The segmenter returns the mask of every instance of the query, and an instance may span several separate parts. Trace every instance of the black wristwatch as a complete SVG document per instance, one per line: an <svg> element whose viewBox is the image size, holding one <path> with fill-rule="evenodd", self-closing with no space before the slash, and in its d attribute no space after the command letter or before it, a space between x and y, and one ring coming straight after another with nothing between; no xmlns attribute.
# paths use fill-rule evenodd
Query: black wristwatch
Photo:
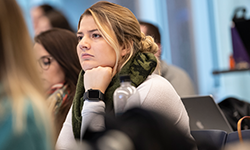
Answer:
<svg viewBox="0 0 250 150"><path fill-rule="evenodd" d="M100 90L96 90L90 89L88 91L84 93L84 97L83 95L84 101L86 99L90 100L94 100L99 101L100 100L104 100L104 95Z"/></svg>

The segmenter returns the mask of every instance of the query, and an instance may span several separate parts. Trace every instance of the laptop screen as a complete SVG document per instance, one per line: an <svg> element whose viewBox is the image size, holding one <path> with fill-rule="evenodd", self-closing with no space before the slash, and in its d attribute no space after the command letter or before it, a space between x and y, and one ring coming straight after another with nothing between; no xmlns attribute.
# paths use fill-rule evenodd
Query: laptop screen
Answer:
<svg viewBox="0 0 250 150"><path fill-rule="evenodd" d="M181 98L189 116L190 122L190 129L193 130L210 129L214 129L223 130L229 133L233 131L230 125L226 119L223 113L215 102L212 96L208 95L210 96L201 96L187 97Z"/></svg>

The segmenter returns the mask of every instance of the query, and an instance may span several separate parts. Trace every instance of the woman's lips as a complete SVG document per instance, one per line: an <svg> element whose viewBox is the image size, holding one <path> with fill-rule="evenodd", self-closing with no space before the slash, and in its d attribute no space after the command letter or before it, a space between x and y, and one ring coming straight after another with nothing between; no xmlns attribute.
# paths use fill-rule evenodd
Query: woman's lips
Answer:
<svg viewBox="0 0 250 150"><path fill-rule="evenodd" d="M95 56L85 53L83 54L82 54L81 58L84 59L88 59L92 57L93 57Z"/></svg>

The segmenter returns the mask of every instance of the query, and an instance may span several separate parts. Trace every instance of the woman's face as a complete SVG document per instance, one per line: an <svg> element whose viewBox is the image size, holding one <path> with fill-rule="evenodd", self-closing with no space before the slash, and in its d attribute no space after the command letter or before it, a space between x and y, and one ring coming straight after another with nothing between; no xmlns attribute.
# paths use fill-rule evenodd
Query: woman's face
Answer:
<svg viewBox="0 0 250 150"><path fill-rule="evenodd" d="M37 43L35 43L34 48L37 58L38 62L38 66L40 71L43 85L46 91L47 91L54 85L59 83L63 83L65 80L65 75L63 71L58 63L46 50L41 44Z"/></svg>
<svg viewBox="0 0 250 150"><path fill-rule="evenodd" d="M30 11L32 20L34 30L38 29L37 28L39 19L44 15L43 12L43 10L39 7L34 7L33 9L32 7L31 13Z"/></svg>
<svg viewBox="0 0 250 150"><path fill-rule="evenodd" d="M42 32L48 30L52 28L52 26L49 19L45 16L43 11L42 8L38 7L34 7L31 11L31 15L34 31L35 35L37 35Z"/></svg>
<svg viewBox="0 0 250 150"><path fill-rule="evenodd" d="M101 35L97 28L97 26L94 21L93 17L89 15L83 17L80 23L79 29L77 33L78 40L79 42L77 46L77 51L81 66L84 71L89 70L93 68L95 68L99 66L106 67L110 67L112 68L112 70L115 65L116 59L116 55L115 51L106 41Z"/></svg>
<svg viewBox="0 0 250 150"><path fill-rule="evenodd" d="M45 16L41 16L37 22L37 25L35 31L35 35L41 34L40 33L48 30L52 28L52 26L49 19L47 19L49 18Z"/></svg>

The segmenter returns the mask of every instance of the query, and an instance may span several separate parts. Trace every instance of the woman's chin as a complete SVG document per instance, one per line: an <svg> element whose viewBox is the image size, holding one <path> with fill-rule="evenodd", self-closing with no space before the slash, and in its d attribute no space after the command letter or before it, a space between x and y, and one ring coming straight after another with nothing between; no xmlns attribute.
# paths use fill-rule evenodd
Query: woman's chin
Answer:
<svg viewBox="0 0 250 150"><path fill-rule="evenodd" d="M90 70L96 67L82 67L84 71Z"/></svg>
<svg viewBox="0 0 250 150"><path fill-rule="evenodd" d="M113 69L114 66L108 65L82 65L82 69L85 71L90 70L94 68L96 68L100 66L101 67L109 67Z"/></svg>
<svg viewBox="0 0 250 150"><path fill-rule="evenodd" d="M84 71L94 69L92 68L97 68L99 65L82 65L82 68Z"/></svg>

